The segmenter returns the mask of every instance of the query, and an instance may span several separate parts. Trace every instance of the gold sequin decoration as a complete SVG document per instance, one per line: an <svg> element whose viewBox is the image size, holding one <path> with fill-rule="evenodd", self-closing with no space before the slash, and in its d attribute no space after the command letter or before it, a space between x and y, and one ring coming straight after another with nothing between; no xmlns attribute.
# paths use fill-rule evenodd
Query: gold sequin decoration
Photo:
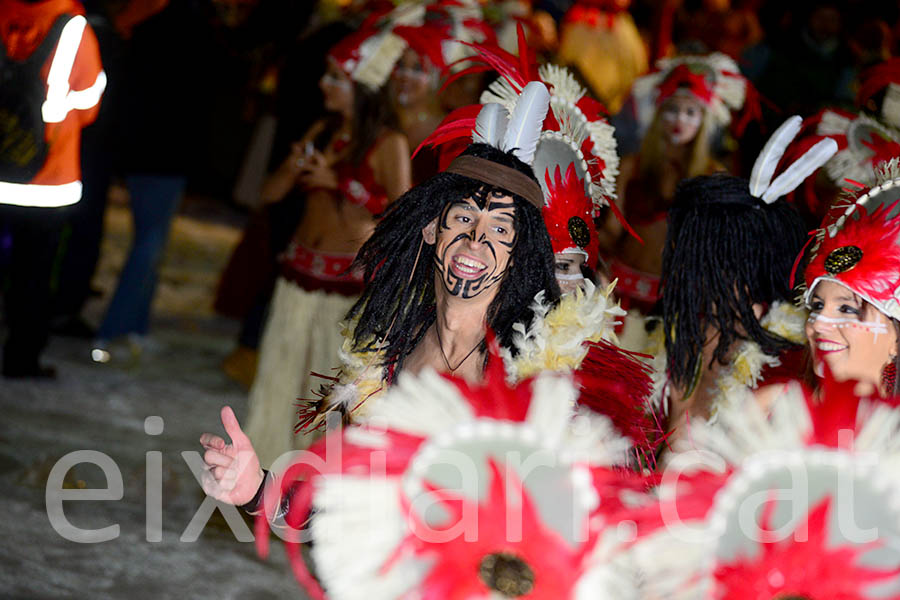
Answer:
<svg viewBox="0 0 900 600"><path fill-rule="evenodd" d="M569 219L567 226L569 233L572 239L578 247L583 248L587 247L589 244L591 239L590 232L588 225L581 217L574 216Z"/></svg>
<svg viewBox="0 0 900 600"><path fill-rule="evenodd" d="M831 275L836 275L853 269L860 261L863 257L863 252L858 246L843 246L832 251L827 257L824 264L826 271Z"/></svg>

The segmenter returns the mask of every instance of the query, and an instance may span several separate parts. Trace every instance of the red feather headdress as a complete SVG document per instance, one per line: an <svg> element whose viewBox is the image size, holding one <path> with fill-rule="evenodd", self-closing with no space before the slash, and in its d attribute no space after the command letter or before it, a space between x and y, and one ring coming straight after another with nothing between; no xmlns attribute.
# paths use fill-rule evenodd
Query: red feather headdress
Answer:
<svg viewBox="0 0 900 600"><path fill-rule="evenodd" d="M859 192L855 201L831 224L824 227L816 234L818 242L812 251L805 275L806 290L805 299L808 305L817 282L824 280L839 283L865 299L890 318L900 319L900 244L900 217L897 213L900 178L893 178ZM896 168L897 161L891 161L885 169Z"/></svg>
<svg viewBox="0 0 900 600"><path fill-rule="evenodd" d="M716 427L700 421L692 424L689 438L675 444L687 454L675 454L669 462L675 475L663 472L657 507L643 511L643 534L631 551L644 575L646 597L771 599L795 597L842 600L869 598L870 586L892 582L895 595L900 579L900 558L882 551L900 542L900 524L896 514L900 491L890 466L899 458L897 441L900 436L900 417L896 399L865 399L855 396L856 382L836 382L828 372L816 395L797 384L786 384L766 414L751 396L720 410ZM860 539L861 524L865 523L865 539Z"/></svg>
<svg viewBox="0 0 900 600"><path fill-rule="evenodd" d="M563 177L560 172L560 167L556 166L555 172L551 175L549 171L545 173L546 195L542 213L550 238L554 253L576 252L584 255L587 263L592 269L596 269L599 251L599 242L592 216L592 205L589 199L585 196L583 183L578 179L574 165L570 164Z"/></svg>
<svg viewBox="0 0 900 600"><path fill-rule="evenodd" d="M538 68L525 39L524 30L519 26L518 57L499 47L485 44L468 44L477 55L465 60L467 67L448 78L447 83L468 74L494 71L501 76L481 96L481 104L497 103L511 113L518 96L529 82L540 81L550 89L550 109L544 123L534 160L535 174L544 191L546 207L544 211L545 222L554 242L555 252L578 247L586 253L590 265L596 264L598 242L592 218L597 216L603 207L608 206L631 234L637 236L624 220L613 200L619 160L612 127L606 119L604 106L589 96L566 69L550 65ZM442 146L442 164L447 164L470 140L477 111L467 108L449 116L422 145ZM579 240L574 240L567 231L573 219L584 221L585 227L578 226ZM588 218L583 214L585 205L589 208Z"/></svg>
<svg viewBox="0 0 900 600"><path fill-rule="evenodd" d="M858 107L864 108L867 101L881 91L886 90L885 98L882 100L881 115L892 127L900 127L900 115L898 111L900 99L900 58L893 58L868 68L859 76L860 84L856 101Z"/></svg>
<svg viewBox="0 0 900 600"><path fill-rule="evenodd" d="M649 124L654 108L678 91L685 90L706 106L711 113L715 123L723 128L732 122L732 114L742 110L748 102L745 112L748 118L759 116L758 100L752 86L740 73L740 69L733 59L721 53L716 52L705 55L688 55L657 61L654 71L637 79L633 85L632 93L641 112L638 117L641 122ZM747 125L742 118L740 126Z"/></svg>

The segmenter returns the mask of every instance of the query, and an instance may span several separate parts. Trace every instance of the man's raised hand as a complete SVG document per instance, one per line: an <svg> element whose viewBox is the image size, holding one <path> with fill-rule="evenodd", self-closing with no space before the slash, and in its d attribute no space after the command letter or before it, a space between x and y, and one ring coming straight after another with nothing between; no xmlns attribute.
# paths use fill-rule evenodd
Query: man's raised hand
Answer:
<svg viewBox="0 0 900 600"><path fill-rule="evenodd" d="M242 430L231 408L226 406L221 409L221 419L226 432L231 440L230 444L217 435L206 433L201 435L200 442L205 451L203 457L206 469L202 477L203 488L206 493L217 500L235 505L242 505L252 500L263 481L264 477L258 458L249 439Z"/></svg>

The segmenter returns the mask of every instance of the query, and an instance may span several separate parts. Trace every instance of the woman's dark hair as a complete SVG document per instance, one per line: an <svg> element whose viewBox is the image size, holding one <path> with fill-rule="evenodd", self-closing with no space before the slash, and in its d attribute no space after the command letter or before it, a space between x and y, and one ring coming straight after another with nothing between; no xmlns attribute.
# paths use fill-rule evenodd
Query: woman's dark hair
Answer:
<svg viewBox="0 0 900 600"><path fill-rule="evenodd" d="M388 129L399 130L399 120L390 100L386 86L375 90L354 80L353 85L353 116L351 122L350 145L347 160L354 164L360 164L381 135ZM314 140L314 145L321 150L325 148L341 124L342 117L336 113L328 113L322 131Z"/></svg>
<svg viewBox="0 0 900 600"><path fill-rule="evenodd" d="M366 286L360 298L348 313L348 318L358 317L352 341L356 350L365 350L378 340L386 340L385 364L395 364L395 376L404 359L414 348L435 318L434 267L434 245L424 244L421 230L441 214L445 207L464 198L488 198L492 192L509 192L461 175L443 172L436 175L410 190L391 205L356 257L356 265L363 268ZM530 306L536 294L544 289L546 301L556 302L560 295L554 272L553 250L539 209L520 196L512 195L515 211L516 244L512 253L508 270L488 311L488 325L494 331L501 346L512 350L513 323L530 323L533 316ZM534 177L532 169L512 155L484 144L471 144L463 154L487 159Z"/></svg>
<svg viewBox="0 0 900 600"><path fill-rule="evenodd" d="M793 301L793 293L789 282L794 260L803 247L806 237L802 221L797 212L782 199L769 205L750 195L747 180L722 173L683 180L677 187L673 205L669 212L667 235L663 253L661 292L668 372L675 385L686 389L690 387L699 368L708 324L720 332L713 359L726 366L734 340L748 338L759 344L763 352L772 356L797 345L763 329L753 311L753 304L771 305L774 301Z"/></svg>
<svg viewBox="0 0 900 600"><path fill-rule="evenodd" d="M351 134L352 138L349 159L353 164L360 164L379 137L387 129L399 130L398 119L387 91L387 86L382 86L377 91L357 82L354 82L354 101L352 127Z"/></svg>

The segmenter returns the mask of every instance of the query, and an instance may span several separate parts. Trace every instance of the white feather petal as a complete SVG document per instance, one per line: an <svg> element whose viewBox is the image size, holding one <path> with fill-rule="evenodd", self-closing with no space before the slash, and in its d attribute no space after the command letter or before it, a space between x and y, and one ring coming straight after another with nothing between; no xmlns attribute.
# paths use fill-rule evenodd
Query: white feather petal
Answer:
<svg viewBox="0 0 900 600"><path fill-rule="evenodd" d="M796 115L785 121L768 140L753 166L750 179L750 194L760 198L770 185L776 168L788 145L798 134L802 125L802 118Z"/></svg>
<svg viewBox="0 0 900 600"><path fill-rule="evenodd" d="M799 184L830 159L838 150L838 144L831 138L825 138L817 143L786 169L783 173L779 175L765 191L761 197L764 202L771 203L794 190Z"/></svg>
<svg viewBox="0 0 900 600"><path fill-rule="evenodd" d="M523 162L530 165L532 163L549 105L550 95L545 85L540 82L530 82L523 90L512 113L501 147L505 151L512 151Z"/></svg>
<svg viewBox="0 0 900 600"><path fill-rule="evenodd" d="M472 138L472 142L484 143L493 146L498 147L505 134L508 122L508 114L506 109L498 103L487 103L481 110L476 119L476 123Z"/></svg>

